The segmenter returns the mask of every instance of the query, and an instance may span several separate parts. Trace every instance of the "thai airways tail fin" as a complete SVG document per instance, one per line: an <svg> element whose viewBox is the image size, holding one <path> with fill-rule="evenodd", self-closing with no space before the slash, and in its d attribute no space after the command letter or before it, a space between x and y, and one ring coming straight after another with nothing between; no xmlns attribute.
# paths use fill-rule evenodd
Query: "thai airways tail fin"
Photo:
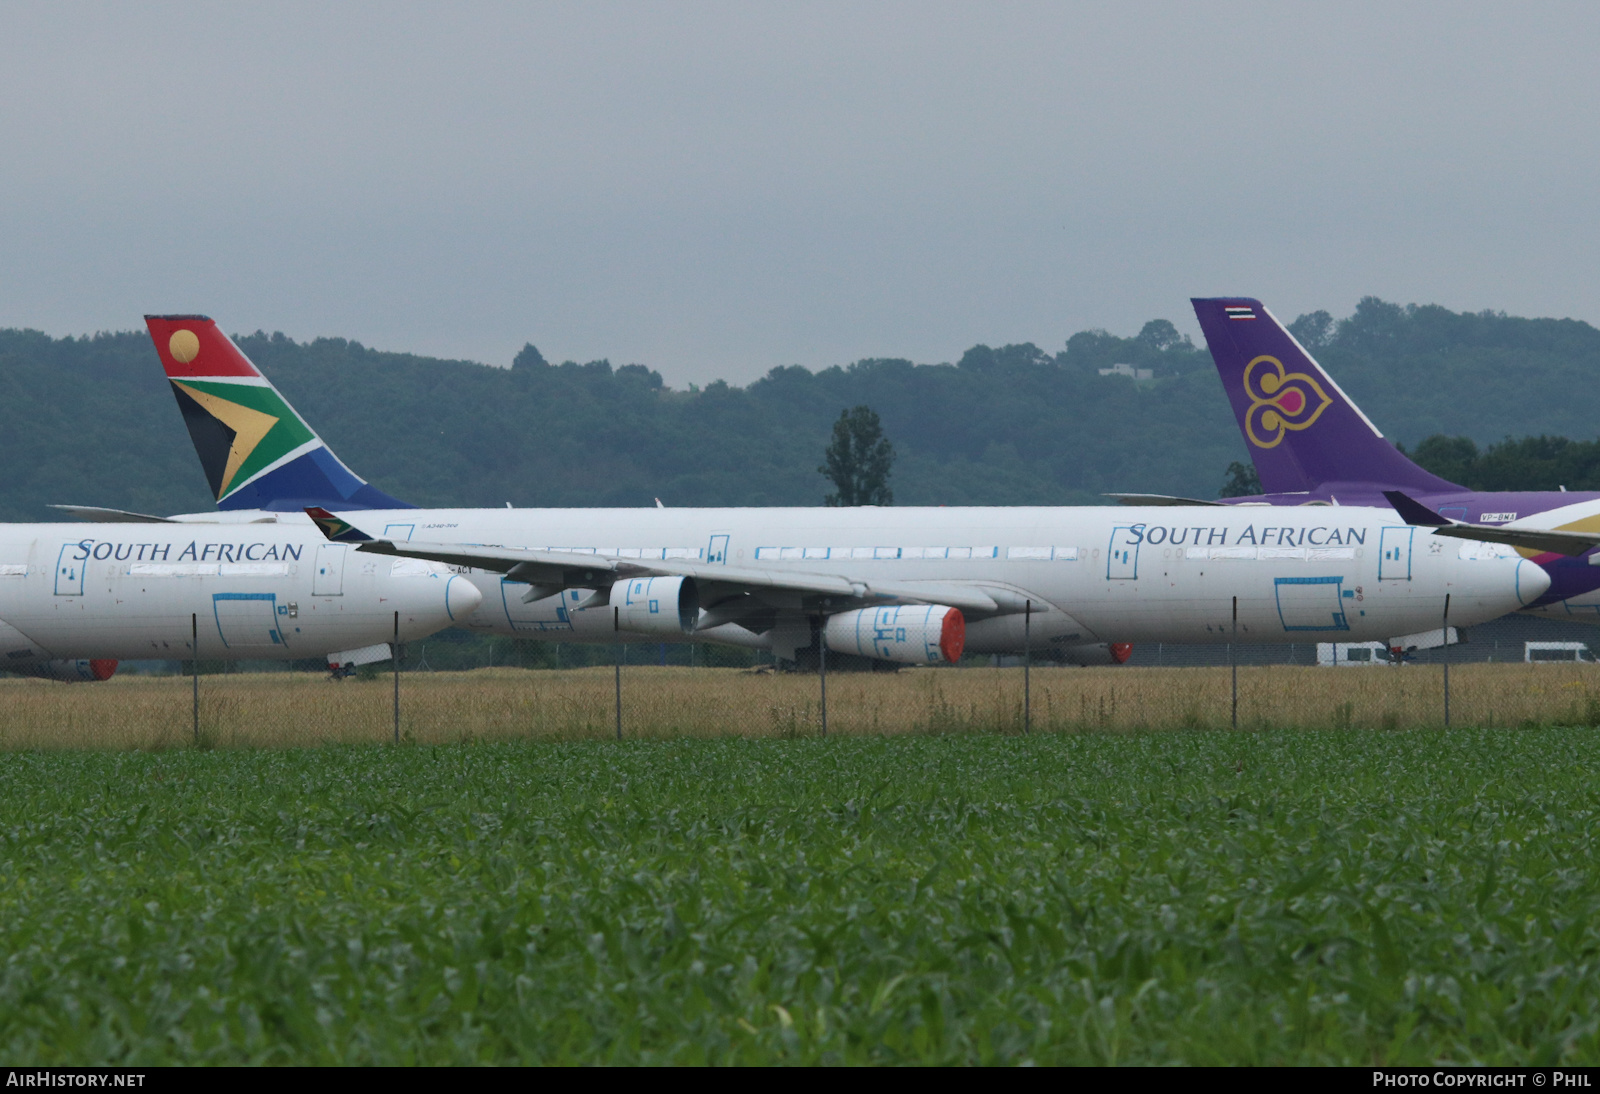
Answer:
<svg viewBox="0 0 1600 1094"><path fill-rule="evenodd" d="M145 316L147 325L219 510L256 509L299 512L312 505L340 510L414 508L368 484L346 467L230 339L208 317L195 315Z"/></svg>
<svg viewBox="0 0 1600 1094"><path fill-rule="evenodd" d="M1415 465L1392 445L1289 332L1258 300L1247 298L1195 298L1192 303L1265 493L1306 493L1326 484L1368 483L1422 493L1461 489Z"/></svg>

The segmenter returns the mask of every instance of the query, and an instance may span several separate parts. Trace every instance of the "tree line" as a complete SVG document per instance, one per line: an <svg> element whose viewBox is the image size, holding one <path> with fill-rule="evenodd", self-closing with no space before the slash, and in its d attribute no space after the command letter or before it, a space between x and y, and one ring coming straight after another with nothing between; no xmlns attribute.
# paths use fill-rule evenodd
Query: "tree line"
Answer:
<svg viewBox="0 0 1600 1094"><path fill-rule="evenodd" d="M1149 492L1214 498L1247 455L1208 354L1164 320L1153 320L1132 336L1082 330L1051 351L1031 344L975 346L946 364L875 358L817 370L783 365L744 387L716 381L701 390L676 390L644 364L548 362L530 345L506 368L380 351L337 337L304 342L261 332L241 336L240 345L352 467L386 491L422 505L651 505L816 505L839 490L818 470L842 413L870 407L894 451L892 499L897 504L1094 504L1107 492ZM1469 485L1518 479L1516 486L1592 486L1600 403L1600 332L1586 323L1395 305L1367 297L1342 321L1318 312L1295 319L1294 331L1388 435L1437 472ZM159 513L207 510L213 503L153 350L143 330L61 339L26 330L0 330L0 423L9 473L0 482L0 520L52 520L49 503L95 504ZM1153 370L1148 381L1098 373L1116 363Z"/></svg>

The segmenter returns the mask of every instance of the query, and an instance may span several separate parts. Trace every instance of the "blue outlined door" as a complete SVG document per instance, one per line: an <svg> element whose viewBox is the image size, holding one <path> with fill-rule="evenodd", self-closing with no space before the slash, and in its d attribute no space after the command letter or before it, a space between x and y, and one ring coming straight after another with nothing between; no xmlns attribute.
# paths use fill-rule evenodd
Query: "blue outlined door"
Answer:
<svg viewBox="0 0 1600 1094"><path fill-rule="evenodd" d="M1130 526L1116 526L1113 530L1108 550L1107 575L1108 580L1132 580L1137 578L1137 566L1139 545L1143 540L1144 525Z"/></svg>
<svg viewBox="0 0 1600 1094"><path fill-rule="evenodd" d="M269 649L285 645L278 621L275 593L223 593L213 595L214 611L219 634L225 647L231 650Z"/></svg>
<svg viewBox="0 0 1600 1094"><path fill-rule="evenodd" d="M403 524L390 524L385 527L383 538L393 541L409 541L412 537L415 525L410 523Z"/></svg>
<svg viewBox="0 0 1600 1094"><path fill-rule="evenodd" d="M1275 579L1275 593L1281 622L1285 631L1349 631L1342 592L1342 576L1292 577Z"/></svg>
<svg viewBox="0 0 1600 1094"><path fill-rule="evenodd" d="M726 564L729 536L722 533L722 535L712 535L710 539L706 562L714 564Z"/></svg>
<svg viewBox="0 0 1600 1094"><path fill-rule="evenodd" d="M1408 527L1385 527L1381 529L1379 580L1411 580L1411 553L1414 528Z"/></svg>
<svg viewBox="0 0 1600 1094"><path fill-rule="evenodd" d="M85 570L88 559L77 557L88 554L80 544L64 544L59 554L55 578L54 595L83 596Z"/></svg>
<svg viewBox="0 0 1600 1094"><path fill-rule="evenodd" d="M346 554L348 549L344 544L324 544L318 545L313 576L312 594L318 596L342 596L342 579Z"/></svg>

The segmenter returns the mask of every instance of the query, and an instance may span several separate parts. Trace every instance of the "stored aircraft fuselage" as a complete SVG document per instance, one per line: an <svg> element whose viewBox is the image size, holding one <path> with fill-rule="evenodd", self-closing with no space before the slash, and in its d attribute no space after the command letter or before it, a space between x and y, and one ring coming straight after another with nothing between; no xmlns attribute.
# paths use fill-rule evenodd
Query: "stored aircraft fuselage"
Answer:
<svg viewBox="0 0 1600 1094"><path fill-rule="evenodd" d="M1589 492L1545 491L1480 492L1456 490L1435 492L1419 491L1408 494L1433 511L1462 522L1521 528L1592 529L1600 526L1600 494ZM1538 562L1551 578L1550 588L1540 597L1523 609L1523 613L1557 619L1600 622L1600 558L1593 554L1577 557L1526 551L1525 556ZM1382 491L1394 487L1368 483L1328 483L1303 493L1257 495L1240 499L1223 499L1224 504L1250 506L1386 505Z"/></svg>
<svg viewBox="0 0 1600 1094"><path fill-rule="evenodd" d="M1591 531L1600 526L1600 493L1556 491L1472 491L1424 470L1391 444L1311 355L1260 301L1244 297L1194 299L1194 309L1265 494L1224 500L1224 504L1252 506L1388 505L1383 492L1397 489L1442 517L1467 523L1506 527ZM1538 562L1552 577L1549 590L1523 610L1550 618L1600 620L1600 557L1593 553L1578 557L1524 550L1523 555Z"/></svg>
<svg viewBox="0 0 1600 1094"><path fill-rule="evenodd" d="M1277 642L1386 640L1440 626L1447 593L1451 623L1470 626L1527 605L1544 593L1549 579L1541 568L1501 548L1447 541L1400 522L1390 510L1340 506L1275 510L1215 507L793 508L733 509L366 510L345 515L372 536L401 543L458 544L582 553L630 561L698 563L697 580L714 582L719 567L773 575L836 575L858 586L857 599L870 603L874 584L924 590L923 600L937 604L941 588L979 589L994 596L996 612L968 612L965 648L977 652L1017 652L1027 640L1038 650L1094 642ZM525 603L530 586L477 568L458 568L484 595L465 625L497 633L612 641L620 636L608 605L577 586ZM792 654L813 641L808 617L837 608L824 599L777 587L753 590L763 611L693 635Z"/></svg>
<svg viewBox="0 0 1600 1094"><path fill-rule="evenodd" d="M479 606L479 591L444 568L417 561L360 556L344 545L326 543L310 525L273 523L220 525L130 523L92 524L0 524L0 666L27 671L26 666L65 659L286 659L317 657L389 643L395 637L396 617L401 641L426 636Z"/></svg>

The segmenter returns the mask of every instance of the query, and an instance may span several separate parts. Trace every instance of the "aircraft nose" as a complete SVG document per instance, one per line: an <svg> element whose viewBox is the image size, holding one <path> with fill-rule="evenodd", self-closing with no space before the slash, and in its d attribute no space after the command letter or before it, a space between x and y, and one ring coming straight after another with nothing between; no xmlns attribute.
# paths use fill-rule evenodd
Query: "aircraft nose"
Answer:
<svg viewBox="0 0 1600 1094"><path fill-rule="evenodd" d="M453 622L461 622L473 613L482 602L483 594L473 583L458 575L452 575L447 581L445 587L445 606L447 614Z"/></svg>
<svg viewBox="0 0 1600 1094"><path fill-rule="evenodd" d="M463 623L482 601L482 594L469 579L449 572L446 566L433 562L403 559L396 562L384 590L389 602L400 608L401 638L407 640L421 638L445 628Z"/></svg>
<svg viewBox="0 0 1600 1094"><path fill-rule="evenodd" d="M1538 564L1526 559L1519 559L1515 574L1517 599L1524 606L1530 605L1546 592L1551 584L1551 576Z"/></svg>

